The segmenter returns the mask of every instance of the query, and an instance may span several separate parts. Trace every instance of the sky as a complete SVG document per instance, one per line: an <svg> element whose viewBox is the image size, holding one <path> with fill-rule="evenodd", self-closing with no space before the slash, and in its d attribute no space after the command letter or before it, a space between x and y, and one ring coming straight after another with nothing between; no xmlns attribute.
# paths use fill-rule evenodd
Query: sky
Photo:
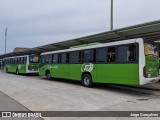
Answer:
<svg viewBox="0 0 160 120"><path fill-rule="evenodd" d="M52 43L68 40L98 33L105 32L110 30L110 0L0 0L0 9L1 7L0 14L0 54L4 54L5 38L5 28L8 28L7 39L7 53L13 51L15 47L21 47L30 48ZM160 19L159 10L160 12L160 0L114 0L114 29L116 29L148 22L154 21Z"/></svg>

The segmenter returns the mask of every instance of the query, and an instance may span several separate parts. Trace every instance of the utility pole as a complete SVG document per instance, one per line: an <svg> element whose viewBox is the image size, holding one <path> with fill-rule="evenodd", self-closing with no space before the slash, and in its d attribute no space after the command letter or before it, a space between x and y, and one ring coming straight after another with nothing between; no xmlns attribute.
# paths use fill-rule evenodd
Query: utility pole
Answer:
<svg viewBox="0 0 160 120"><path fill-rule="evenodd" d="M7 36L7 27L5 30L5 49L4 53L6 53L6 48Z"/></svg>
<svg viewBox="0 0 160 120"><path fill-rule="evenodd" d="M113 0L111 0L111 12L110 25L110 30L113 30Z"/></svg>

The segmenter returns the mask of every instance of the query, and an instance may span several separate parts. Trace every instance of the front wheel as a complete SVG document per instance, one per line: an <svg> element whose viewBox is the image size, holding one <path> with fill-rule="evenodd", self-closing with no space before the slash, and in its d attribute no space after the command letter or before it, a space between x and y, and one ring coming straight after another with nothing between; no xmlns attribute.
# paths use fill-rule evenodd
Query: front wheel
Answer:
<svg viewBox="0 0 160 120"><path fill-rule="evenodd" d="M51 80L51 75L49 71L48 71L46 75L46 78L49 80Z"/></svg>
<svg viewBox="0 0 160 120"><path fill-rule="evenodd" d="M93 83L92 85L92 79L91 75L87 74L84 74L82 78L82 82L83 86L88 87L92 87Z"/></svg>

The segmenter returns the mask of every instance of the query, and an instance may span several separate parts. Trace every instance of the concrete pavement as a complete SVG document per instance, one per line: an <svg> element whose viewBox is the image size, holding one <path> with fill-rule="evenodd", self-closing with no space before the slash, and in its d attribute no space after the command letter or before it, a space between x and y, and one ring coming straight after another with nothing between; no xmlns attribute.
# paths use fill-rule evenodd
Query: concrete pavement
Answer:
<svg viewBox="0 0 160 120"><path fill-rule="evenodd" d="M45 79L38 76L26 76L11 74L4 73L3 71L0 71L0 88L1 94L0 99L1 99L0 104L0 108L5 110L16 109L18 108L20 110L27 109L33 111L113 111L142 111L160 111L160 92L158 91L144 90L142 89L110 85L98 85L93 88L86 88L82 86L79 82L68 81L64 80L51 80L49 81ZM13 103L14 108L6 107L3 105L1 103L5 104L5 94L11 98L15 100ZM80 120L86 119L84 118L43 118L47 120L57 119ZM108 118L112 120L117 120L121 119L126 120L123 118ZM92 120L96 119L100 120L103 118L93 118ZM16 107L22 105L24 107ZM87 118L87 120L91 118Z"/></svg>

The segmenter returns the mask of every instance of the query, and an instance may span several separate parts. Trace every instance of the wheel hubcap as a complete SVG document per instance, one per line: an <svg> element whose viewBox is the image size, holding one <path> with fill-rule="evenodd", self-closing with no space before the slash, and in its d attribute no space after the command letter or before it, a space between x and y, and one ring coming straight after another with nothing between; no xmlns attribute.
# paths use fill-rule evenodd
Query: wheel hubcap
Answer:
<svg viewBox="0 0 160 120"><path fill-rule="evenodd" d="M89 79L88 77L85 77L84 80L85 85L89 85L90 80Z"/></svg>

